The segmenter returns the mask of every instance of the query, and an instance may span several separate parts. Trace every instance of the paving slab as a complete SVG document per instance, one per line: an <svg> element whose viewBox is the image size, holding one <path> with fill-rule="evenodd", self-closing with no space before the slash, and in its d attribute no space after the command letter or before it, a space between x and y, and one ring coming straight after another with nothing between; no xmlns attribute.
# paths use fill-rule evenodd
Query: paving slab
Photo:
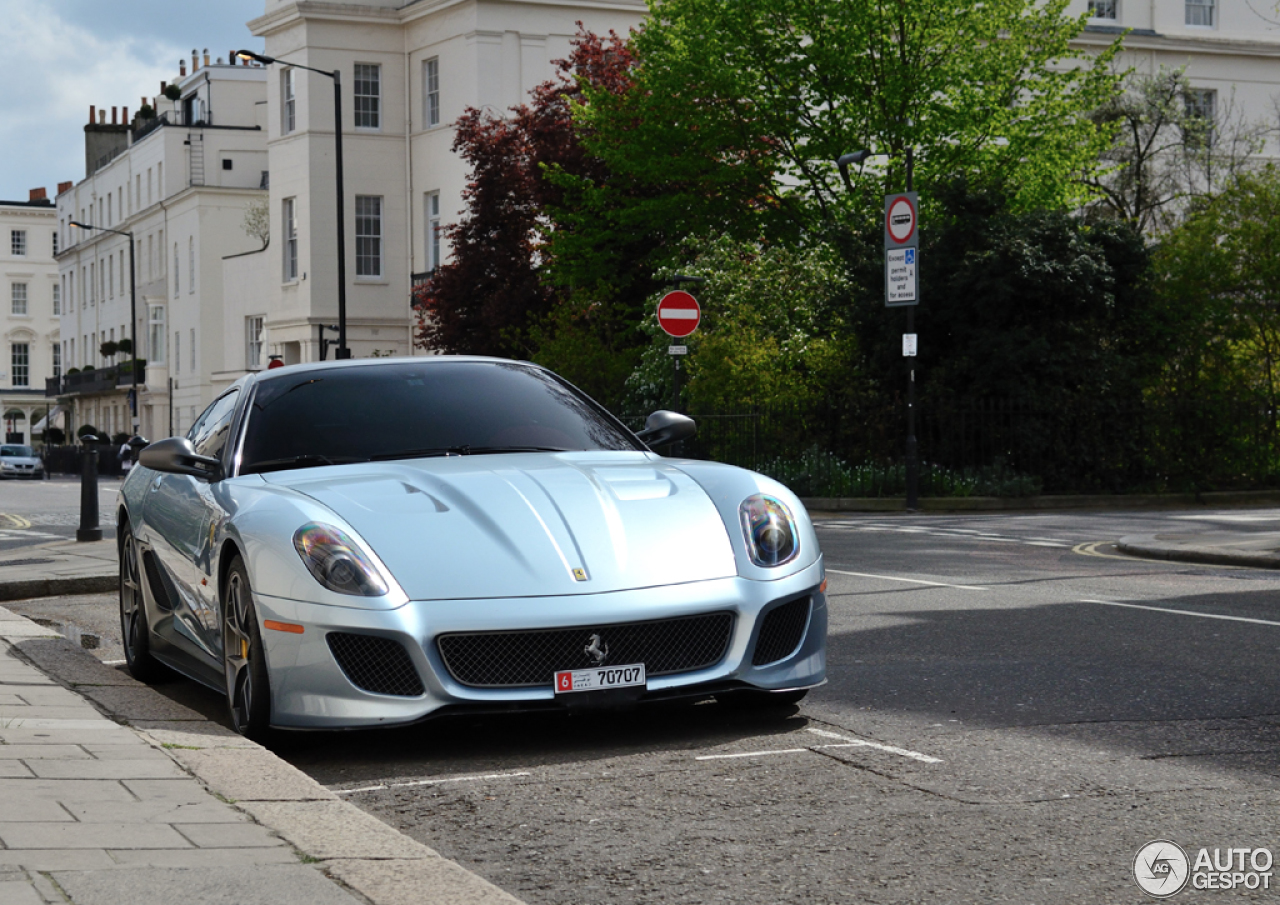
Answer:
<svg viewBox="0 0 1280 905"><path fill-rule="evenodd" d="M203 823L241 824L250 821L247 815L215 799L195 783L187 783L191 793L176 800L155 800L133 801L127 803L60 801L61 808L68 818L84 823L163 823L173 825Z"/></svg>
<svg viewBox="0 0 1280 905"><path fill-rule="evenodd" d="M118 823L86 824L71 822L18 822L0 821L0 842L8 849L105 849L109 847L140 849L179 849L191 847L190 843L171 826L160 824L134 824Z"/></svg>
<svg viewBox="0 0 1280 905"><path fill-rule="evenodd" d="M129 870L54 872L53 877L76 905L171 905L176 902L199 903L203 905L279 905L291 902L304 902L308 905L351 905L360 901L320 873L315 867L296 864L246 866L235 875L234 883L225 868L136 868Z"/></svg>
<svg viewBox="0 0 1280 905"><path fill-rule="evenodd" d="M113 867L135 869L139 866L154 868L225 868L228 883L233 886L241 882L241 873L245 868L255 865L301 864L298 854L286 844L268 848L234 848L134 851L110 851ZM281 902L295 902L300 900L286 899Z"/></svg>
<svg viewBox="0 0 1280 905"><path fill-rule="evenodd" d="M103 849L40 849L9 850L0 849L0 866L17 866L32 871L86 870L99 870L116 868L119 864Z"/></svg>
<svg viewBox="0 0 1280 905"><path fill-rule="evenodd" d="M49 759L76 760L89 760L94 758L83 746L71 744L56 745L52 744L28 744L20 745L0 744L0 761L7 760Z"/></svg>
<svg viewBox="0 0 1280 905"><path fill-rule="evenodd" d="M168 758L154 758L77 761L53 760L35 760L26 763L37 777L48 779L109 779L113 780L132 779L186 778L182 770Z"/></svg>
<svg viewBox="0 0 1280 905"><path fill-rule="evenodd" d="M13 881L0 879L0 905L46 905L44 897L38 892L33 884L25 880Z"/></svg>
<svg viewBox="0 0 1280 905"><path fill-rule="evenodd" d="M31 778L27 779L0 779L0 801L17 808L31 801L52 801L67 800L81 802L99 802L120 803L137 801L138 797L133 794L120 781L73 779L56 780Z"/></svg>
<svg viewBox="0 0 1280 905"><path fill-rule="evenodd" d="M172 824L176 830L184 836L195 846L202 849L231 848L268 848L286 845L283 840L266 827L248 822L241 823L210 823Z"/></svg>

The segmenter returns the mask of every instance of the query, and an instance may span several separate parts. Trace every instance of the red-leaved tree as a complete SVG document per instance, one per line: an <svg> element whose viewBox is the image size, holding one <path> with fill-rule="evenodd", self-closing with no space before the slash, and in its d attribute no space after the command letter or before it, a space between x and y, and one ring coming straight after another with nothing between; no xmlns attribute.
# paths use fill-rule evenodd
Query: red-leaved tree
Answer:
<svg viewBox="0 0 1280 905"><path fill-rule="evenodd" d="M456 123L453 149L471 166L471 178L463 193L464 211L461 221L443 228L453 257L414 291L418 347L453 353L532 357L529 329L559 301L556 289L539 278L545 211L561 201L561 190L546 176L550 169L598 179L605 175L599 160L585 153L575 134L570 106L581 101L583 83L615 93L628 90L634 60L624 40L612 32L606 40L587 31L580 22L570 58L556 62L557 76L533 90L531 103L512 108L508 118L470 107Z"/></svg>

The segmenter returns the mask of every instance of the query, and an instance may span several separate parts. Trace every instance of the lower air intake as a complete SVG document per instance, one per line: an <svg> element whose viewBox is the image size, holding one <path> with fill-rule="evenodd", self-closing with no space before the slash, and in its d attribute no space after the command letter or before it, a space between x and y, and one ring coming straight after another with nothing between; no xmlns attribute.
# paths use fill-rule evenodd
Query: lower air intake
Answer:
<svg viewBox="0 0 1280 905"><path fill-rule="evenodd" d="M811 603L808 595L776 606L764 615L752 662L753 666L762 666L784 659L795 651L803 639L805 629L808 623Z"/></svg>
<svg viewBox="0 0 1280 905"><path fill-rule="evenodd" d="M420 677L403 645L394 640L382 637L348 633L333 632L326 636L330 650L345 675L358 688L376 694L411 697L422 695L425 690Z"/></svg>

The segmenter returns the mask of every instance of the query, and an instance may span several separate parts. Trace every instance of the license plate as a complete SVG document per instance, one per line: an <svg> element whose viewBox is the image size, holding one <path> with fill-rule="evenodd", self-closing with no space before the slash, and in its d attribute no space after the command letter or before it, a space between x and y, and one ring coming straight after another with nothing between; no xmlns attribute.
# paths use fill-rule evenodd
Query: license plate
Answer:
<svg viewBox="0 0 1280 905"><path fill-rule="evenodd" d="M555 673L555 690L557 694L639 686L646 685L645 664L633 664L631 665L602 667L587 669L559 671Z"/></svg>

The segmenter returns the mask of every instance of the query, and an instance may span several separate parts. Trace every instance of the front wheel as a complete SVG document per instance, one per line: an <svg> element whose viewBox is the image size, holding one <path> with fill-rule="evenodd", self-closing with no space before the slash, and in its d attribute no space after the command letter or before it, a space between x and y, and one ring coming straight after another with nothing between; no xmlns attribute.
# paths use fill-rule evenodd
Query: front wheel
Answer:
<svg viewBox="0 0 1280 905"><path fill-rule="evenodd" d="M169 677L169 670L151 655L149 630L142 593L138 546L129 524L122 524L119 554L119 606L123 646L127 669L134 678L149 684L154 684Z"/></svg>
<svg viewBox="0 0 1280 905"><path fill-rule="evenodd" d="M268 734L271 713L270 686L263 644L247 570L241 557L237 556L231 564L227 576L223 599L223 653L227 695L233 727L244 736L260 741Z"/></svg>

